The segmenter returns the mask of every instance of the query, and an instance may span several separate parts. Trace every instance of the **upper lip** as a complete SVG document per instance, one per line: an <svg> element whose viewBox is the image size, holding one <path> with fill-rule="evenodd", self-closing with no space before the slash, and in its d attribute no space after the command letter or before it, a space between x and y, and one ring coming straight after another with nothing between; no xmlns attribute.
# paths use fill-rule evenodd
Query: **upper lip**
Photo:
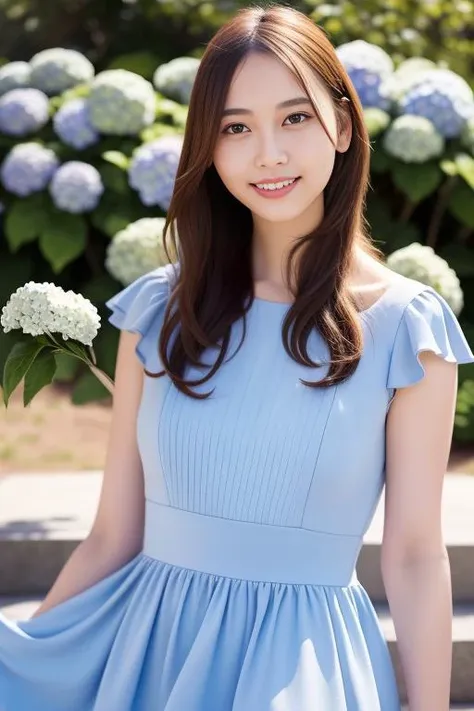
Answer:
<svg viewBox="0 0 474 711"><path fill-rule="evenodd" d="M299 176L282 176L284 177L279 177L266 179L258 181L257 182L251 184L257 185L255 184L261 184L274 183L283 182L287 180L293 180L297 178Z"/></svg>

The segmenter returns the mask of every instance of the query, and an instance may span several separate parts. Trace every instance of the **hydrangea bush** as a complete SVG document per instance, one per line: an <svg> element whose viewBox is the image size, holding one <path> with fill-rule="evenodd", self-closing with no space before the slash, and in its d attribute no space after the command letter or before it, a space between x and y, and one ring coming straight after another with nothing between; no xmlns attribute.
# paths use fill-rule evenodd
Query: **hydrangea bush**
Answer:
<svg viewBox="0 0 474 711"><path fill-rule="evenodd" d="M45 348L53 348L46 331L35 335L25 328L27 318L39 320L31 301L48 297L57 330L55 340L89 370L98 367L84 350L94 341L107 378L112 378L117 333L107 324L89 339L85 331L68 332L54 304L81 328L96 322L88 304L97 304L98 314L117 289L167 261L162 233L173 192L189 102L200 59L181 56L160 65L149 64L144 76L117 65L96 73L91 61L76 51L56 48L37 53L29 62L12 62L0 67L0 215L4 238L0 244L0 307L12 296L0 330L0 375L7 351L37 355L38 371L53 372L44 352L29 351L32 337ZM340 45L336 51L360 98L371 144L371 189L368 196L368 216L373 237L383 245L392 268L436 287L461 317L474 322L474 298L464 298L461 282L465 276L468 289L474 273L472 238L474 227L474 96L467 82L448 68L418 56L395 62L382 48L359 39ZM110 383L98 372L72 370L76 383L72 401L83 402L108 395ZM55 290L54 275L61 275L68 299ZM34 393L36 385L24 374L28 393ZM22 284L29 287L13 300L12 294ZM21 303L23 321L12 318ZM85 301L73 301L71 294L81 292Z"/></svg>

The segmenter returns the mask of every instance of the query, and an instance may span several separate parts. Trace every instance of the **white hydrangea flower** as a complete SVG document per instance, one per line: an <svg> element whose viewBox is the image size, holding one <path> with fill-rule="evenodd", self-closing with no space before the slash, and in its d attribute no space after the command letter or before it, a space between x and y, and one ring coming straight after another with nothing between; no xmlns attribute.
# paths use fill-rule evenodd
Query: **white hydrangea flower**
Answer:
<svg viewBox="0 0 474 711"><path fill-rule="evenodd" d="M32 86L36 87L51 96L59 94L79 84L91 81L94 76L95 71L93 63L77 50L55 47L40 51L32 57L30 61Z"/></svg>
<svg viewBox="0 0 474 711"><path fill-rule="evenodd" d="M444 150L445 140L430 120L421 116L407 115L396 117L383 137L383 146L387 153L407 163L423 163L442 154Z"/></svg>
<svg viewBox="0 0 474 711"><path fill-rule="evenodd" d="M55 334L60 334L64 340L72 339L90 347L100 327L100 317L96 308L88 299L70 290L66 292L60 287L48 282L38 283L31 281L16 290L2 309L0 323L5 333L15 329L20 329L25 333L33 336Z"/></svg>
<svg viewBox="0 0 474 711"><path fill-rule="evenodd" d="M154 73L153 80L154 86L165 96L183 104L189 104L192 89L198 69L200 65L200 60L193 57L181 56L159 66Z"/></svg>
<svg viewBox="0 0 474 711"><path fill-rule="evenodd" d="M125 285L129 284L142 275L158 267L168 263L168 259L164 250L163 239L163 231L165 224L165 218L161 217L154 218L141 218L125 227L116 234L108 245L105 263L106 268L113 277Z"/></svg>
<svg viewBox="0 0 474 711"><path fill-rule="evenodd" d="M412 86L418 82L421 76L438 67L433 61L420 57L412 57L402 62L392 74L388 76L383 80L381 88L385 94L389 96L396 107L402 96L408 92Z"/></svg>
<svg viewBox="0 0 474 711"><path fill-rule="evenodd" d="M406 247L398 249L387 257L387 266L394 271L405 276L419 281L434 288L447 302L455 314L459 316L464 304L464 298L459 279L456 273L443 258L436 254L432 247L415 242Z"/></svg>
<svg viewBox="0 0 474 711"><path fill-rule="evenodd" d="M389 126L391 119L389 114L381 109L373 107L363 109L364 119L370 138L374 138L384 131Z"/></svg>
<svg viewBox="0 0 474 711"><path fill-rule="evenodd" d="M0 67L0 96L14 89L30 87L31 85L31 68L28 62L22 61L12 61Z"/></svg>
<svg viewBox="0 0 474 711"><path fill-rule="evenodd" d="M156 95L153 85L141 76L133 72L122 69L112 69L103 71L96 76L91 85L91 89L88 99L88 107L90 122L97 132L113 135L136 135L142 130L153 123L156 111Z"/></svg>

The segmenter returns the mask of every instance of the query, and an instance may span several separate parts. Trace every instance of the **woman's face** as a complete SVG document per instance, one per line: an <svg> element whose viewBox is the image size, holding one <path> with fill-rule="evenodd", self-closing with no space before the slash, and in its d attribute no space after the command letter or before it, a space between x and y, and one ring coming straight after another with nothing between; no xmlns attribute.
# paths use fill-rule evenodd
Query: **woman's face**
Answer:
<svg viewBox="0 0 474 711"><path fill-rule="evenodd" d="M308 231L318 224L323 214L323 191L329 180L333 169L336 152L309 101L293 74L282 63L272 56L259 53L250 53L236 70L228 94L213 157L215 167L221 179L229 191L252 212L255 228L290 222L292 231ZM339 151L344 152L350 144L350 120L344 132L338 138L335 109L331 98L319 76L313 75L313 88L323 120ZM274 191L259 189L254 185L276 181L297 179L291 188Z"/></svg>

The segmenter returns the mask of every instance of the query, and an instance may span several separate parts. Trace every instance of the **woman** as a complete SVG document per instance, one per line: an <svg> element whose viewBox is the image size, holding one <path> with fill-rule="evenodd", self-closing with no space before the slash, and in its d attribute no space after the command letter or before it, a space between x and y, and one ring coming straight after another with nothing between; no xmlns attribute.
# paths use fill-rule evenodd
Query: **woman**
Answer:
<svg viewBox="0 0 474 711"><path fill-rule="evenodd" d="M307 17L287 7L243 10L210 41L196 77L168 224L179 260L137 279L108 302L111 322L122 330L117 361L113 417L100 502L90 535L74 552L36 615L28 621L0 622L0 702L7 711L391 711L399 711L400 703L389 653L368 595L357 579L354 564L386 481L386 515L382 553L383 577L397 634L411 711L445 711L449 706L451 618L450 572L440 522L440 499L452 432L458 363L474 362L474 356L449 305L430 287L389 271L365 231L363 209L368 180L370 146L359 100L327 37Z"/></svg>

